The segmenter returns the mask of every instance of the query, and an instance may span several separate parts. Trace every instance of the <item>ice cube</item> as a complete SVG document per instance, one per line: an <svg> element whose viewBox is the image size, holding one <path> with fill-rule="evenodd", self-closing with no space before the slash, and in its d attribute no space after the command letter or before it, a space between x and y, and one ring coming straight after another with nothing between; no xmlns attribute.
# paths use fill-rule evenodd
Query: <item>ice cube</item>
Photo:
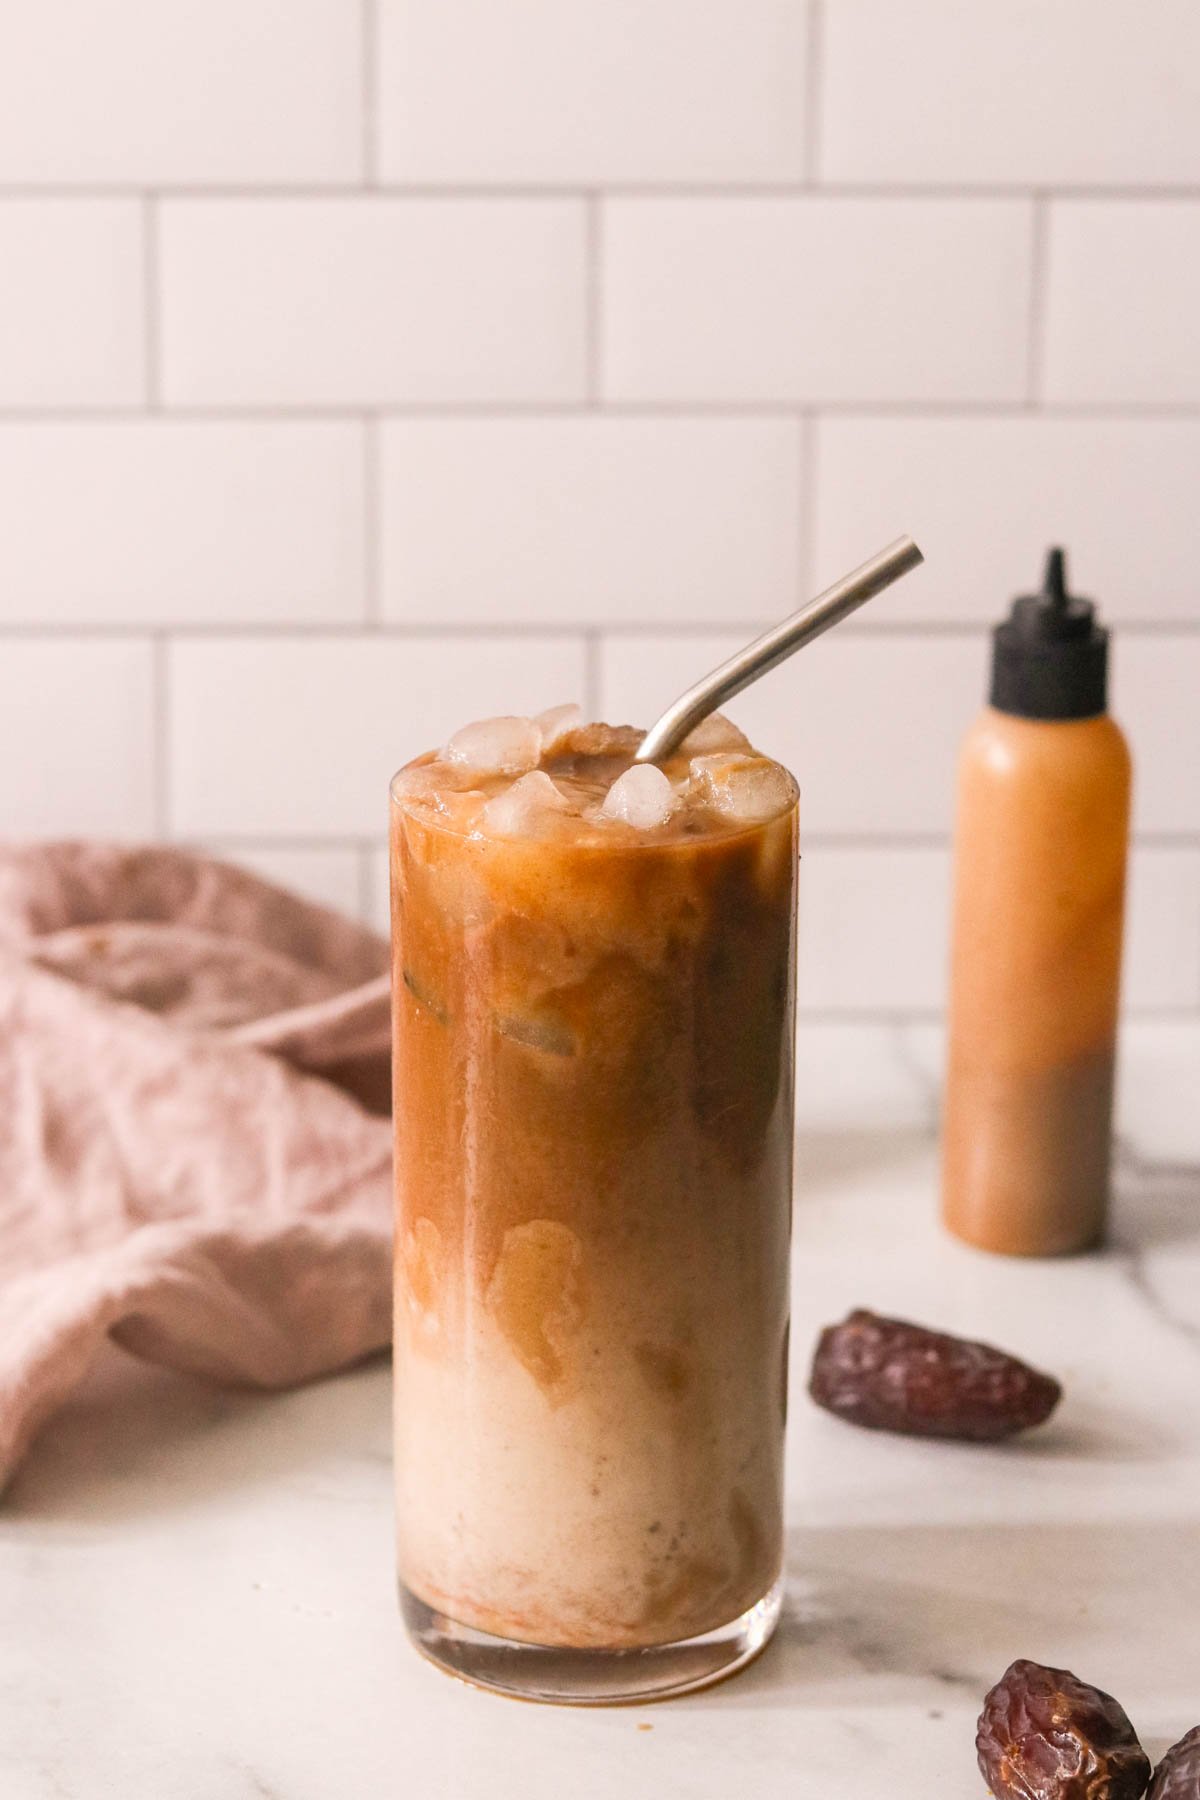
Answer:
<svg viewBox="0 0 1200 1800"><path fill-rule="evenodd" d="M485 799L484 793L470 784L473 772L466 764L450 764L436 757L409 764L399 771L391 782L391 794L398 808L412 812L435 814L454 829L469 832Z"/></svg>
<svg viewBox="0 0 1200 1800"><path fill-rule="evenodd" d="M536 716L535 722L541 730L543 753L555 747L566 735L575 730L582 724L582 709L578 704L569 703L548 709Z"/></svg>
<svg viewBox="0 0 1200 1800"><path fill-rule="evenodd" d="M689 733L682 746L683 751L692 758L707 753L726 751L750 751L750 742L737 726L722 714L717 712L704 719Z"/></svg>
<svg viewBox="0 0 1200 1800"><path fill-rule="evenodd" d="M691 774L707 804L730 821L749 823L760 822L785 811L794 801L794 788L790 777L781 766L766 758L741 754L715 754L693 758L690 765Z"/></svg>
<svg viewBox="0 0 1200 1800"><path fill-rule="evenodd" d="M496 1024L503 1035L527 1047L555 1056L568 1057L575 1055L574 1039L568 1029L561 1023L552 1019L527 1016L506 1015L497 1017Z"/></svg>
<svg viewBox="0 0 1200 1800"><path fill-rule="evenodd" d="M414 763L405 766L395 774L391 783L391 793L400 805L413 801L422 801L436 805L439 786L436 764L424 763Z"/></svg>
<svg viewBox="0 0 1200 1800"><path fill-rule="evenodd" d="M502 716L475 722L466 726L452 736L442 753L444 760L452 764L460 764L480 772L518 774L536 767L541 755L541 731L533 719L511 716Z"/></svg>
<svg viewBox="0 0 1200 1800"><path fill-rule="evenodd" d="M402 979L405 986L419 1005L425 1009L439 1024L446 1025L448 1018L448 1014L444 1006L437 1000L431 987L409 967L405 966L402 971Z"/></svg>
<svg viewBox="0 0 1200 1800"><path fill-rule="evenodd" d="M665 823L678 803L678 797L666 775L655 764L633 764L613 783L600 809L602 817L620 820L639 829L651 829Z"/></svg>
<svg viewBox="0 0 1200 1800"><path fill-rule="evenodd" d="M539 827L546 824L550 816L570 810L570 803L544 771L536 770L520 777L507 789L493 797L482 810L479 821L481 828L491 834L502 836L520 836L535 833Z"/></svg>

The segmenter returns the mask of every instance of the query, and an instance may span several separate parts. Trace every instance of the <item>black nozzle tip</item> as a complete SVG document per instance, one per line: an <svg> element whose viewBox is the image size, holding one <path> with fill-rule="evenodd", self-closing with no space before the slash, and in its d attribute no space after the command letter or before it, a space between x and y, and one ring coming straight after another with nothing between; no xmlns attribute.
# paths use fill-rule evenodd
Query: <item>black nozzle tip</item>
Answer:
<svg viewBox="0 0 1200 1800"><path fill-rule="evenodd" d="M1043 593L1057 609L1066 606L1068 594L1066 574L1066 559L1064 549L1056 546L1049 550L1046 561L1043 585Z"/></svg>

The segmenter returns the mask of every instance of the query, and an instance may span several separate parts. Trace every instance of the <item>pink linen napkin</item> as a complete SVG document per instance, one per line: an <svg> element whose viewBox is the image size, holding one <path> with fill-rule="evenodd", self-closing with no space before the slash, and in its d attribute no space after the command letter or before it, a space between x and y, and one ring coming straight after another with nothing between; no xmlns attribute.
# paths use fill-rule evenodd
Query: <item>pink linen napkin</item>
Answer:
<svg viewBox="0 0 1200 1800"><path fill-rule="evenodd" d="M0 849L0 1489L12 1473L39 1427L83 1377L106 1336L143 1358L222 1381L283 1388L352 1362L390 1341L390 1127L387 1115L389 1041L387 947L376 935L242 871L184 850L66 843Z"/></svg>

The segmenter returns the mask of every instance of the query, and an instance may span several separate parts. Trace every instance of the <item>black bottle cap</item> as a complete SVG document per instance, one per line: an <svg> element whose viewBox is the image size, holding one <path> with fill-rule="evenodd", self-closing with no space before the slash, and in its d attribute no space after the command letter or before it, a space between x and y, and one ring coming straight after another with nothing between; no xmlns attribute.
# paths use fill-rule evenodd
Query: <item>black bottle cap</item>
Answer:
<svg viewBox="0 0 1200 1800"><path fill-rule="evenodd" d="M1056 547L1048 553L1042 593L1015 599L1008 618L994 628L990 704L1001 711L1029 718L1053 720L1080 719L1104 713L1107 708L1108 632L1097 623L1094 603L1067 593L1064 551Z"/></svg>

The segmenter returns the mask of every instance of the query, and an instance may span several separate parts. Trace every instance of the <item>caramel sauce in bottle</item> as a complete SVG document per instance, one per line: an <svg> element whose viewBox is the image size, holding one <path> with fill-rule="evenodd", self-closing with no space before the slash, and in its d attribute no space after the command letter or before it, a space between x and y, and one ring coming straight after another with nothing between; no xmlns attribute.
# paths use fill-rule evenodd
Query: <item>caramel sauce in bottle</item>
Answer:
<svg viewBox="0 0 1200 1800"><path fill-rule="evenodd" d="M1130 797L1130 757L1123 734L1107 713L1107 639L1089 603L1067 597L1062 552L1051 552L1043 594L1021 599L996 633L990 705L967 735L960 762L948 1065L943 1138L943 1219L951 1233L985 1250L1016 1255L1052 1255L1085 1249L1103 1238L1108 1203L1115 1054Z"/></svg>

